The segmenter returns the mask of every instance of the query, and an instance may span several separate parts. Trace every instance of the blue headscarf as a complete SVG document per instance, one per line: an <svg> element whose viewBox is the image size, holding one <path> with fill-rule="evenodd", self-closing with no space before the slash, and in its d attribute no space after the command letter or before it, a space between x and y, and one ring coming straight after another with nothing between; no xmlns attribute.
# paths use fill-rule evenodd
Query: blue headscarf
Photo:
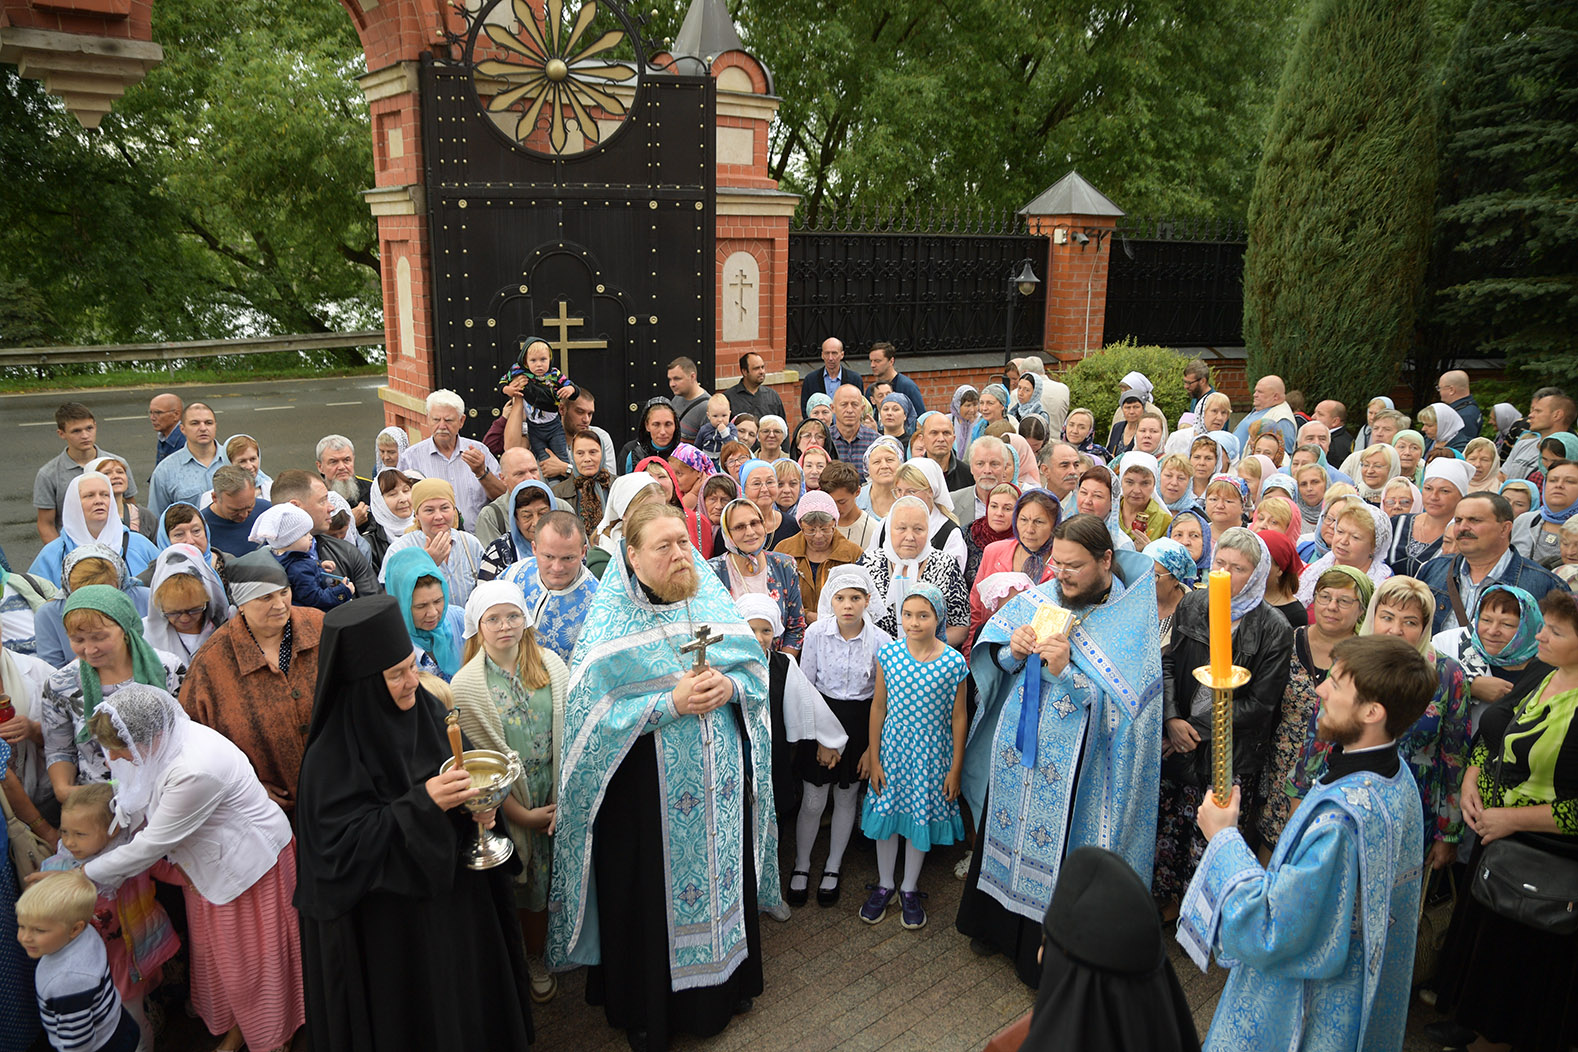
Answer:
<svg viewBox="0 0 1578 1052"><path fill-rule="evenodd" d="M1536 634L1544 625L1543 616L1534 597L1523 589L1502 584L1492 584L1482 590L1477 600L1468 628L1473 645L1478 654L1491 665L1500 668L1524 664L1536 657L1537 647ZM1498 590L1511 594L1518 602L1520 609L1519 626L1513 638L1498 654L1490 655L1480 639L1477 626L1479 615L1487 596Z"/></svg>
<svg viewBox="0 0 1578 1052"><path fill-rule="evenodd" d="M1238 460L1241 447L1239 440L1231 431L1213 431L1204 436L1210 439L1218 446L1221 455L1225 460L1218 473L1223 473L1229 470L1232 464Z"/></svg>
<svg viewBox="0 0 1578 1052"><path fill-rule="evenodd" d="M527 488L538 488L546 495L548 502L548 510L552 511L555 506L552 492L546 484L538 480L524 480L511 489L506 505L506 514L509 535L514 545L517 560L525 559L533 553L533 548L520 532L515 513L520 494Z"/></svg>
<svg viewBox="0 0 1578 1052"><path fill-rule="evenodd" d="M462 666L459 640L455 638L452 621L449 617L450 596L446 577L425 549L418 547L403 548L389 556L385 569L385 591L397 600L401 614L413 643L432 657L446 677L452 676ZM443 590L444 608L436 628L430 631L422 631L415 626L411 611L413 593L419 581L426 577L434 578Z"/></svg>
<svg viewBox="0 0 1578 1052"><path fill-rule="evenodd" d="M199 518L201 518L200 509L189 502L181 501L175 501L170 504L158 515L158 524L156 532L156 544L161 551L167 548L173 543L169 537L164 523L166 515L170 508L179 505L190 507L199 512ZM204 524L206 537L206 522Z"/></svg>
<svg viewBox="0 0 1578 1052"><path fill-rule="evenodd" d="M1000 383L993 383L986 386L981 392L982 396L991 395L1004 406L1004 420L1009 419L1008 410L1011 406L1010 398L1006 386ZM984 434L988 423L983 414L978 416L972 429L971 437L972 441Z"/></svg>
<svg viewBox="0 0 1578 1052"><path fill-rule="evenodd" d="M973 426L966 427L965 422L960 415L961 405L966 394L979 394L972 385L965 384L957 387L951 401L951 416L955 429L954 456L961 461L967 458L969 445L973 435Z"/></svg>
<svg viewBox="0 0 1578 1052"><path fill-rule="evenodd" d="M1289 495L1289 502L1296 504L1298 493L1298 487L1296 481L1289 475L1280 471L1273 474L1262 483L1261 494L1262 501L1271 489L1280 489Z"/></svg>
<svg viewBox="0 0 1578 1052"><path fill-rule="evenodd" d="M913 434L916 426L916 412L912 402L904 394L894 391L884 397L881 404L885 405L890 402L895 402L899 404L904 413L905 422L904 426L906 434Z"/></svg>
<svg viewBox="0 0 1578 1052"><path fill-rule="evenodd" d="M1199 508L1187 508L1179 512L1168 526L1167 539L1171 539L1172 532L1185 516L1193 517L1200 526L1202 533L1202 554L1195 562L1199 575L1208 572L1212 564L1212 538L1210 522Z"/></svg>
<svg viewBox="0 0 1578 1052"><path fill-rule="evenodd" d="M1164 570L1170 574L1185 588L1193 587L1199 579L1200 569L1188 551L1179 543L1170 539L1164 538L1150 542L1144 549L1142 553L1154 560ZM1209 531L1207 526L1206 531L1207 536Z"/></svg>
<svg viewBox="0 0 1578 1052"><path fill-rule="evenodd" d="M752 472L760 468L766 468L773 470L772 464L765 460L758 458L752 458L740 466L736 480L740 493L743 494L746 480Z"/></svg>
<svg viewBox="0 0 1578 1052"><path fill-rule="evenodd" d="M1539 488L1531 481L1527 479L1511 479L1502 483L1497 492L1503 494L1509 487L1523 487L1529 491L1531 503L1531 509L1538 510L1543 507L1543 498Z"/></svg>
<svg viewBox="0 0 1578 1052"><path fill-rule="evenodd" d="M940 640L945 640L947 626L945 601L942 593L936 586L919 579L910 585L904 601L918 596L926 599L934 610L937 622L936 637ZM900 627L902 627L902 620L900 616Z"/></svg>

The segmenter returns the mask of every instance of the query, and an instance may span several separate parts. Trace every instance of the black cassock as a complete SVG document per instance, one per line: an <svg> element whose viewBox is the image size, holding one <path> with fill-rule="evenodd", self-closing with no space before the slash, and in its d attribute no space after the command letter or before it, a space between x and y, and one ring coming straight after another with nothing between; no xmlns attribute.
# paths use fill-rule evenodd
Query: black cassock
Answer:
<svg viewBox="0 0 1578 1052"><path fill-rule="evenodd" d="M411 645L394 599L381 595L342 605L325 617L315 709L299 782L297 908L300 914L311 1048L334 1052L450 1048L508 1050L525 1048L533 1037L526 970L509 879L510 865L480 872L464 867L460 845L475 834L475 824L463 809L441 812L424 787L450 753L440 702L420 688L409 711L395 706L381 673L411 655Z"/></svg>
<svg viewBox="0 0 1578 1052"><path fill-rule="evenodd" d="M723 1031L743 999L757 997L763 989L760 935L750 807L745 810L743 838L743 909L748 956L721 985L673 991L671 987L663 837L654 740L649 734L639 736L611 779L595 824L592 861L597 885L602 964L588 970L587 1002L603 1005L609 1024L625 1029L647 1031L650 1052L661 1052L675 1031L706 1037ZM725 707L739 721L738 705ZM747 739L741 722L740 740Z"/></svg>

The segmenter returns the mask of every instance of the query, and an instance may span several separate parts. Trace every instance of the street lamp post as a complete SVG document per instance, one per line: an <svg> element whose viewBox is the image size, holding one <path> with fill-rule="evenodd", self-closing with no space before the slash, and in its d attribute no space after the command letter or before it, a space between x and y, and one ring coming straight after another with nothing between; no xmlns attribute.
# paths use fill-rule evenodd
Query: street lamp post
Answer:
<svg viewBox="0 0 1578 1052"><path fill-rule="evenodd" d="M1017 272L1010 275L1008 281L1005 344L1005 367L1012 357L1014 325L1014 314L1017 298L1021 296L1027 297L1033 294L1041 281L1033 271L1032 262L1028 257L1019 262Z"/></svg>

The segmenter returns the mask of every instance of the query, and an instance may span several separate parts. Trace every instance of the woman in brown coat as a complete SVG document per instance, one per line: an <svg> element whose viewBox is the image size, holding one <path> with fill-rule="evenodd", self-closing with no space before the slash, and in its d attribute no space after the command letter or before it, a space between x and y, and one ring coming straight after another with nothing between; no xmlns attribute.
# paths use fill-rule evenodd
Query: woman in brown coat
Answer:
<svg viewBox="0 0 1578 1052"><path fill-rule="evenodd" d="M780 542L774 550L793 559L799 576L802 603L807 623L815 621L818 595L832 568L858 562L865 554L861 547L842 536L837 529L838 509L831 497L820 491L809 491L802 495L796 509L796 516L801 532Z"/></svg>
<svg viewBox="0 0 1578 1052"><path fill-rule="evenodd" d="M239 614L215 631L193 658L180 693L180 702L192 719L221 733L245 752L270 797L293 819L300 763L307 739L316 682L323 613L314 609L291 606L288 580L276 559L265 549L228 563L230 587Z"/></svg>

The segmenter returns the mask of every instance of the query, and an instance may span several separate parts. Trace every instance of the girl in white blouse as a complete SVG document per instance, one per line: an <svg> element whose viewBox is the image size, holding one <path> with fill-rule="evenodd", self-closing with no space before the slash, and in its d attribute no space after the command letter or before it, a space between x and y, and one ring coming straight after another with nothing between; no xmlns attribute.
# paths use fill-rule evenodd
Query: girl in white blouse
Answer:
<svg viewBox="0 0 1578 1052"><path fill-rule="evenodd" d="M818 599L818 620L806 629L799 667L824 698L849 737L838 763L830 769L817 763L814 742L802 743L795 769L803 784L802 805L796 822L796 859L785 900L792 906L803 905L808 897L811 851L817 837L831 787L836 783L829 852L817 893L818 904L827 908L838 901L840 866L859 812L859 795L863 777L859 767L869 744L870 708L875 689L876 652L893 638L877 626L868 606L877 589L868 571L859 565L844 565L832 569Z"/></svg>

